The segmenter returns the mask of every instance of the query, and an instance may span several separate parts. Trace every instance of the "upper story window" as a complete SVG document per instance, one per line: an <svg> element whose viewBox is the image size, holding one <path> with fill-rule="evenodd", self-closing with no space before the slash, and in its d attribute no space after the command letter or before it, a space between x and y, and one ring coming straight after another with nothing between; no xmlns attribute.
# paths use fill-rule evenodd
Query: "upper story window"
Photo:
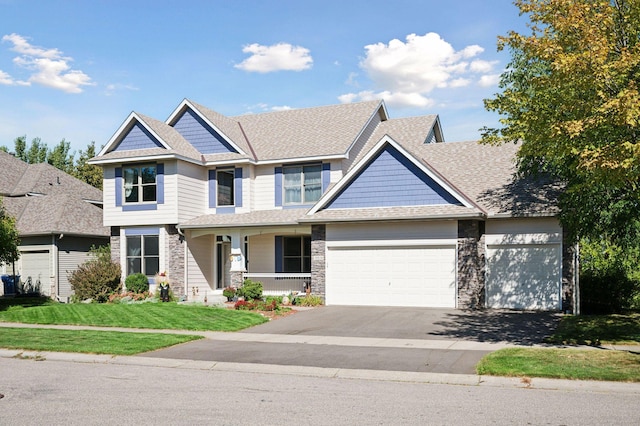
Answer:
<svg viewBox="0 0 640 426"><path fill-rule="evenodd" d="M235 189L234 187L235 169L220 169L216 171L217 193L217 206L235 206Z"/></svg>
<svg viewBox="0 0 640 426"><path fill-rule="evenodd" d="M283 167L282 171L284 177L283 182L284 200L284 204L307 204L317 202L320 198L322 194L322 164L313 164L315 165L293 166Z"/></svg>
<svg viewBox="0 0 640 426"><path fill-rule="evenodd" d="M125 203L153 202L157 201L157 174L156 165L152 164L148 165L136 165L123 168L124 182L124 199Z"/></svg>

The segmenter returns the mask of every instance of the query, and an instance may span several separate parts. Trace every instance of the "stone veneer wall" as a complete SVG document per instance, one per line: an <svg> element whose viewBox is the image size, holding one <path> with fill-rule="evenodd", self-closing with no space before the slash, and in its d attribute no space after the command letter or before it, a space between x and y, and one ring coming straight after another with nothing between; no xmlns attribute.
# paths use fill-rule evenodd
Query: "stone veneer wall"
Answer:
<svg viewBox="0 0 640 426"><path fill-rule="evenodd" d="M185 295L185 286L184 277L185 273L184 256L184 238L179 234L175 225L167 225L166 228L165 251L165 263L166 271L170 281L170 285L173 292L176 297L180 297Z"/></svg>
<svg viewBox="0 0 640 426"><path fill-rule="evenodd" d="M569 240L567 231L563 231L562 254L562 312L579 314L579 304L578 300L579 296L578 292L576 268L577 264L577 254L576 245Z"/></svg>
<svg viewBox="0 0 640 426"><path fill-rule="evenodd" d="M311 242L311 290L313 294L320 296L324 299L325 297L325 272L326 264L325 260L326 242L326 225L312 225Z"/></svg>
<svg viewBox="0 0 640 426"><path fill-rule="evenodd" d="M457 296L459 309L482 309L485 305L485 277L486 259L484 239L484 222L476 220L458 220L458 268L457 272L458 280L458 292Z"/></svg>
<svg viewBox="0 0 640 426"><path fill-rule="evenodd" d="M111 227L110 237L110 241L111 261L120 264L120 250L121 246L120 231L120 227Z"/></svg>

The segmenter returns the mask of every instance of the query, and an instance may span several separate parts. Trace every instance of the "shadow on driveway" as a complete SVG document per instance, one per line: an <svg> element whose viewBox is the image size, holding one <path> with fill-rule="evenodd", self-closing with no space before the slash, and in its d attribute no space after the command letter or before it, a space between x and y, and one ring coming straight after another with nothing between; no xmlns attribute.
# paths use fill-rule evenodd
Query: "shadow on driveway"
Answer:
<svg viewBox="0 0 640 426"><path fill-rule="evenodd" d="M477 312L457 311L444 314L442 318L434 323L434 330L429 332L434 336L482 342L506 342L523 345L531 345L542 343L545 337L551 336L556 329L562 317L561 313L545 312L494 311L493 310Z"/></svg>
<svg viewBox="0 0 640 426"><path fill-rule="evenodd" d="M250 328L242 331L246 333L358 337L437 340L464 340L480 342L506 342L525 345L531 345L539 343L554 332L562 314L546 312L494 311L466 311L451 309L344 306L325 306L316 308Z"/></svg>

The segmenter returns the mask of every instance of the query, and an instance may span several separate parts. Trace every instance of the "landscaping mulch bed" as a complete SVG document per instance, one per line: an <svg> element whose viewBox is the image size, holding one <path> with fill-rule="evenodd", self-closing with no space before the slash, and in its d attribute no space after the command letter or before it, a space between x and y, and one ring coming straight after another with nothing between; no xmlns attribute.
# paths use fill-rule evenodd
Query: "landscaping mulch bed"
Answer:
<svg viewBox="0 0 640 426"><path fill-rule="evenodd" d="M299 311L294 308L290 308L289 310L273 311L252 310L251 312L259 313L270 320L275 320L289 316L294 314ZM225 302L225 306L229 309L234 309L234 302Z"/></svg>

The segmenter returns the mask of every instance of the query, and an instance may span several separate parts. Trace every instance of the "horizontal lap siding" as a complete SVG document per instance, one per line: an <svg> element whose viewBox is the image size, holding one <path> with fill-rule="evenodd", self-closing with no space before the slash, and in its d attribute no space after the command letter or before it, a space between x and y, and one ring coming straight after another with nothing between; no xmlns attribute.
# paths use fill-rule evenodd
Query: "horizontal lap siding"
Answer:
<svg viewBox="0 0 640 426"><path fill-rule="evenodd" d="M215 288L214 277L214 246L215 236L210 235L187 239L188 252L187 257L187 280L188 284L187 295L190 299L193 295L193 289L198 288L200 297L205 297L200 292L209 291Z"/></svg>
<svg viewBox="0 0 640 426"><path fill-rule="evenodd" d="M381 224L359 224L327 225L327 233L326 237L327 243L333 242L381 240L383 242L387 240L418 239L457 239L457 221L411 222L401 222Z"/></svg>
<svg viewBox="0 0 640 426"><path fill-rule="evenodd" d="M255 177L252 181L252 210L264 210L273 209L275 206L275 189L274 166L263 166L255 167Z"/></svg>
<svg viewBox="0 0 640 426"><path fill-rule="evenodd" d="M272 233L267 235L257 235L249 237L248 262L248 271L256 273L265 273L274 272L275 268L275 252L274 247L275 237Z"/></svg>
<svg viewBox="0 0 640 426"><path fill-rule="evenodd" d="M58 295L63 298L71 296L73 293L69 279L72 273L81 265L91 258L89 255L90 248L93 246L101 246L109 244L108 238L101 239L97 238L89 238L71 237L65 236L62 240L58 240Z"/></svg>
<svg viewBox="0 0 640 426"><path fill-rule="evenodd" d="M129 226L163 224L173 224L178 223L177 172L177 165L174 160L173 162L164 162L164 204L155 204L155 210L129 211L123 211L122 207L116 206L116 188L115 167L105 167L104 194L104 226Z"/></svg>
<svg viewBox="0 0 640 426"><path fill-rule="evenodd" d="M378 112L370 121L362 132L360 136L354 143L349 153L349 158L342 163L342 170L345 174L353 163L353 162L357 156L371 136L376 128L380 124L381 120Z"/></svg>
<svg viewBox="0 0 640 426"><path fill-rule="evenodd" d="M196 165L183 162L178 163L177 183L178 187L177 195L178 201L178 216L180 223L200 215L205 214L208 201L207 194L207 181L206 170Z"/></svg>

